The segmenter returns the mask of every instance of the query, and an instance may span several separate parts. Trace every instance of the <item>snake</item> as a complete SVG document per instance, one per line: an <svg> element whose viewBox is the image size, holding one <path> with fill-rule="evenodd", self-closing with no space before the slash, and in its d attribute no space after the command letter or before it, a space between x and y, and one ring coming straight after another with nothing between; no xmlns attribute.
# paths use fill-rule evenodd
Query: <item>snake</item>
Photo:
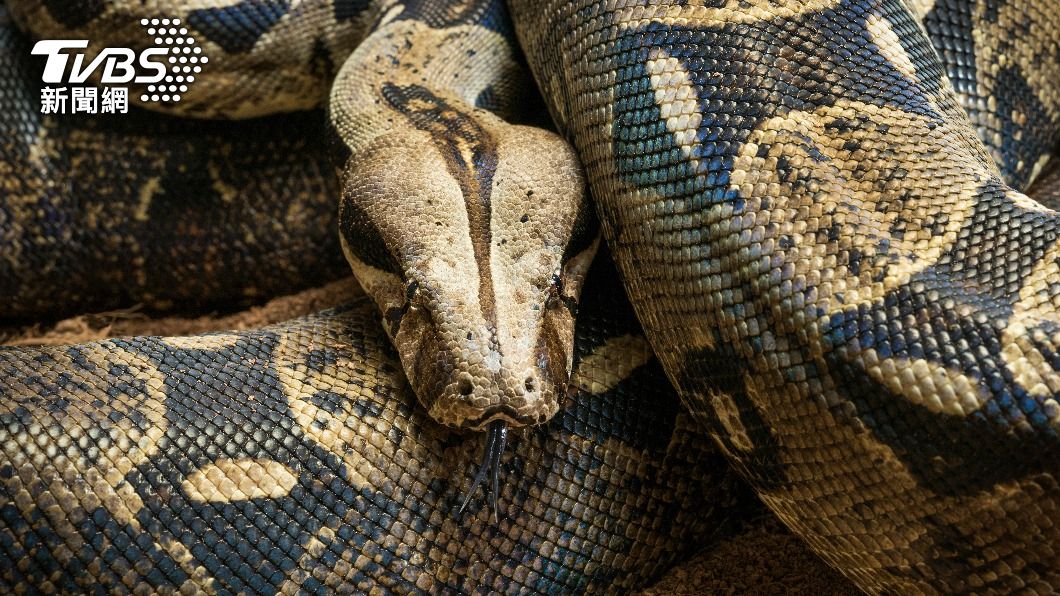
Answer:
<svg viewBox="0 0 1060 596"><path fill-rule="evenodd" d="M696 518L719 489L675 485L719 473L666 469L668 456L698 467L713 457L682 444L674 429L696 424L760 499L821 558L867 592L1051 592L1060 586L1057 515L1060 471L1056 212L1019 191L1037 183L1047 201L1060 112L1060 11L1047 0L700 0L320 1L245 1L182 11L163 2L145 10L177 13L210 55L209 67L179 100L148 107L200 117L250 118L326 106L323 138L337 167L339 241L370 302L279 327L241 334L111 340L86 347L4 350L5 373L5 548L16 548L1 576L14 585L74 590L101 581L118 590L194 587L223 591L344 589L549 591L618 589L650 575L716 530L718 520ZM142 33L143 6L118 2L58 3L10 0L13 20L37 38L68 38L79 31L106 46L125 46ZM488 432L483 464L458 497L442 473L425 471L451 440ZM616 414L614 390L650 368L657 376L634 392L653 396ZM594 300L621 295L619 278L644 335L629 314L594 320ZM529 69L556 128L553 134L527 116ZM364 401L366 388L389 413L369 437L349 431L381 415ZM684 409L663 424L651 417L662 409L671 383ZM603 274L591 265L598 226L606 245ZM469 499L489 475L492 503ZM439 515L443 501L479 521ZM554 447L521 452L534 435ZM534 459L568 464L530 471ZM578 444L605 462L578 459Z"/></svg>
<svg viewBox="0 0 1060 596"><path fill-rule="evenodd" d="M0 584L10 591L201 593L519 591L554 593L626 589L643 584L732 528L736 511L751 498L679 403L652 354L609 264L596 262L594 299L581 303L577 340L566 347L573 371L561 410L531 432L511 431L506 449L496 450L491 499L471 499L480 436L436 423L419 405L374 306L364 298L338 309L262 329L182 338L134 337L63 347L0 349L1 511ZM337 236L339 183L318 140L328 133L320 110L245 121L192 121L133 111L130 122L40 114L40 65L28 60L32 43L4 21L0 67L13 76L4 77L5 179L21 184L4 209L6 316L15 319L62 313L134 299L162 311L169 303L204 308L330 279L346 262L341 245L348 236L357 254L372 255L367 232ZM122 157L91 152L105 146L122 146ZM94 290L103 284L124 284L110 295ZM272 266L291 273L263 281ZM66 246L75 252L68 260L52 261ZM95 271L125 259L133 261L98 275ZM64 245L47 234L71 234ZM577 166L558 163L572 177Z"/></svg>

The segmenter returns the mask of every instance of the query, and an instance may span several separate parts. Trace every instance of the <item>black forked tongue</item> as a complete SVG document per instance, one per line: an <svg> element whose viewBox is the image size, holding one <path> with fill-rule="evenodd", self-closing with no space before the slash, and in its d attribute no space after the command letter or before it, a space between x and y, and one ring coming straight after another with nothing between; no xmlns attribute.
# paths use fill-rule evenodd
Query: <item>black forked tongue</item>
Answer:
<svg viewBox="0 0 1060 596"><path fill-rule="evenodd" d="M499 523L499 512L497 501L499 490L500 460L507 442L508 427L506 422L499 420L495 420L490 425L482 462L466 497L458 512L457 516L462 516L478 486L483 483L488 471L491 477L492 491L490 495L490 502L494 515L495 523Z"/></svg>

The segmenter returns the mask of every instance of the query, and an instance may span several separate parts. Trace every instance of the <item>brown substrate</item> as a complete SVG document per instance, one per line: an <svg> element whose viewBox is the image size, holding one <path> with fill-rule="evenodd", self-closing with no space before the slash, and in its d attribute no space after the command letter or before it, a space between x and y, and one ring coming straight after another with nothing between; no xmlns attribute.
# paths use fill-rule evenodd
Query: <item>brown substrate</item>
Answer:
<svg viewBox="0 0 1060 596"><path fill-rule="evenodd" d="M156 335L169 336L198 334L213 331L249 329L280 322L343 304L363 293L356 281L351 277L292 295L276 298L263 305L228 315L220 316L206 315L192 318L174 317L151 318L134 309L114 311L90 315L76 316L46 327L37 325L20 328L0 328L0 344L17 345L57 345L93 341L110 337L140 335Z"/></svg>
<svg viewBox="0 0 1060 596"><path fill-rule="evenodd" d="M852 584L817 558L804 544L771 515L764 513L748 522L742 531L717 543L667 573L662 579L641 593L652 596L673 595L732 594L778 595L784 594L853 595L860 593Z"/></svg>

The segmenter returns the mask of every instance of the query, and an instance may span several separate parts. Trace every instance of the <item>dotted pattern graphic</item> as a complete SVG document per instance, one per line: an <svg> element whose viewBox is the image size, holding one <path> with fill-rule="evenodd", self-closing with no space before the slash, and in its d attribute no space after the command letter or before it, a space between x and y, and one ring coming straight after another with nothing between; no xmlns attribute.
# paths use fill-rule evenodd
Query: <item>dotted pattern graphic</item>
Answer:
<svg viewBox="0 0 1060 596"><path fill-rule="evenodd" d="M165 60L168 65L166 74L162 81L147 86L146 91L139 96L142 102L164 102L177 103L202 71L202 68L210 59L202 53L202 49L186 27L182 26L181 19L158 18L144 19L139 21L153 41L155 48L168 49L168 55Z"/></svg>

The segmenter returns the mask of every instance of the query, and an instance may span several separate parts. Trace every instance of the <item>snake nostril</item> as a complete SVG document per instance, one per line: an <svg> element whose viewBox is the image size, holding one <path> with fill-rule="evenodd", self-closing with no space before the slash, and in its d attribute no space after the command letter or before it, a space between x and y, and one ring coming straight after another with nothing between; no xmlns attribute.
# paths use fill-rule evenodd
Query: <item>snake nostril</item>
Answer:
<svg viewBox="0 0 1060 596"><path fill-rule="evenodd" d="M466 396L472 395L473 387L471 381L467 379L461 379L458 385L458 389L461 395Z"/></svg>
<svg viewBox="0 0 1060 596"><path fill-rule="evenodd" d="M524 382L524 386L526 390L531 392L535 390L536 385L535 380L532 376L528 376Z"/></svg>

